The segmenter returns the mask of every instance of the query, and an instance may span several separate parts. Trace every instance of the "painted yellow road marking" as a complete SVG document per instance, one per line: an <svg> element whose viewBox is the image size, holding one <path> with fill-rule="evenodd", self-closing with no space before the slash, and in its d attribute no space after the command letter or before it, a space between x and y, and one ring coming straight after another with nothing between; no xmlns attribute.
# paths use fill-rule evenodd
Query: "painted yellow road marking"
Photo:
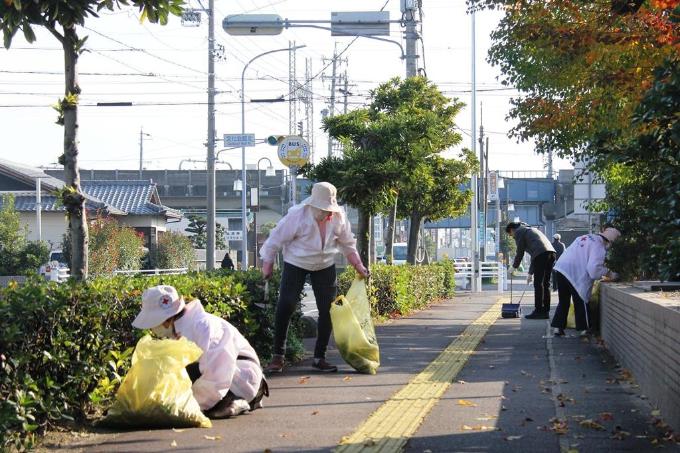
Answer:
<svg viewBox="0 0 680 453"><path fill-rule="evenodd" d="M499 318L502 300L498 300L492 307L468 326L461 335L448 345L446 349L420 373L381 406L350 436L343 438L340 445L334 450L338 453L359 452L392 452L402 450L406 442L416 431L424 419L448 388L474 351L490 327Z"/></svg>

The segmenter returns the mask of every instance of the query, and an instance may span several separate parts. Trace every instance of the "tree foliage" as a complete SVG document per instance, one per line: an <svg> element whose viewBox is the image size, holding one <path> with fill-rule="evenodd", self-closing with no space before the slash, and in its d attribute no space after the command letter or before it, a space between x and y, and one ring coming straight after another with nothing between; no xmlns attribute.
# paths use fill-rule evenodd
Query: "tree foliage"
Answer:
<svg viewBox="0 0 680 453"><path fill-rule="evenodd" d="M439 153L460 143L462 138L455 128L455 118L464 105L456 99L452 100L443 95L433 83L422 77L412 77L405 80L394 78L382 84L371 93L371 101L368 107L325 119L325 128L331 136L340 139L344 146L344 158L329 158L307 171L309 177L319 180L328 180L336 185L343 200L360 210L359 244L361 249L368 244L368 216L384 211L398 200L402 217L412 217L412 229L416 236L409 248L412 263L421 219L459 214L470 197L458 188L474 166L474 158L469 152L462 153L460 162L440 158Z"/></svg>
<svg viewBox="0 0 680 453"><path fill-rule="evenodd" d="M522 141L531 140L536 142L538 152L553 151L564 157L591 157L594 152L589 146L593 136L603 129L615 130L622 141L635 134L636 130L629 127L633 111L653 81L653 69L667 57L677 52L678 32L676 20L678 16L677 1L653 1L622 15L611 0L582 1L578 0L549 1L467 0L472 7L501 7L505 14L497 29L492 32L492 44L488 60L499 67L503 74L501 83L517 88L523 94L513 99L509 116L518 121L511 133Z"/></svg>
<svg viewBox="0 0 680 453"><path fill-rule="evenodd" d="M614 244L611 261L613 266L630 278L640 273L649 278L660 278L666 280L680 280L680 115L680 57L668 61L655 71L655 81L634 113L632 125L642 131L639 135L622 144L614 143L605 139L597 144L610 155L613 162L604 172L607 191L605 201L595 208L610 212L623 233L623 239Z"/></svg>
<svg viewBox="0 0 680 453"><path fill-rule="evenodd" d="M185 231L191 234L189 238L195 248L205 249L207 242L207 222L204 217L196 215L191 215L189 218L189 224ZM218 222L216 222L216 248L224 250L229 248L226 238L226 230L224 226Z"/></svg>
<svg viewBox="0 0 680 453"><path fill-rule="evenodd" d="M64 97L59 99L55 107L58 113L57 124L64 125L64 153L59 157L59 162L64 165L65 186L60 193L62 202L66 209L69 221L71 272L77 279L86 279L88 274L88 235L86 213L84 209L85 198L81 189L78 162L78 102L81 91L78 81L77 63L79 58L85 50L86 37L81 37L77 27L84 27L87 18L96 18L101 10L113 10L122 6L134 6L141 12L141 20L147 19L151 22L166 24L170 15L179 15L182 11L183 0L47 0L39 1L5 0L0 2L0 28L3 34L4 47L9 48L16 33L21 31L29 43L35 42L36 36L33 27L45 27L61 44L64 54Z"/></svg>
<svg viewBox="0 0 680 453"><path fill-rule="evenodd" d="M44 241L27 241L28 230L26 226L22 226L20 216L15 208L14 195L3 195L0 211L0 275L25 275L37 272L42 264L46 263L49 257L49 246Z"/></svg>
<svg viewBox="0 0 680 453"><path fill-rule="evenodd" d="M120 224L113 218L98 218L90 222L90 229L89 260L91 273L95 275L111 274L116 270L133 270L140 269L142 260L146 252L144 246L142 235L137 233L134 229Z"/></svg>

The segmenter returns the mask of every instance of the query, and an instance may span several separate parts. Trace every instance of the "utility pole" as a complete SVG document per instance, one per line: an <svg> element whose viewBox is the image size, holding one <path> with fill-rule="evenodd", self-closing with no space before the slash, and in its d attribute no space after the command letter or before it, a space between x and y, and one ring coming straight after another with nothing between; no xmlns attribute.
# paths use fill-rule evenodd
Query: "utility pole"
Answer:
<svg viewBox="0 0 680 453"><path fill-rule="evenodd" d="M289 135L293 135L295 133L297 126L297 94L296 63L296 54L297 48L294 42L289 41Z"/></svg>
<svg viewBox="0 0 680 453"><path fill-rule="evenodd" d="M141 127L140 126L139 145L139 151L140 155L139 160L139 177L140 181L142 179L143 165L143 147L144 137L150 137L151 135L143 132L143 128Z"/></svg>
<svg viewBox="0 0 680 453"><path fill-rule="evenodd" d="M478 221L479 198L478 175L473 173L471 182L471 186L473 190L473 198L471 206L471 243L472 271L471 286L472 292L481 292L482 288L479 255ZM476 153L476 136L477 132L476 127L476 34L475 13L473 9L471 13L471 144L472 152Z"/></svg>
<svg viewBox="0 0 680 453"><path fill-rule="evenodd" d="M405 74L406 78L417 76L417 61L418 57L416 47L418 36L416 28L415 12L417 8L417 2L414 0L401 0L401 11L404 25L405 53L404 57L405 63ZM388 264L391 264L393 253L393 246L396 227L397 201L396 199L390 210L384 241L385 241L385 248Z"/></svg>
<svg viewBox="0 0 680 453"><path fill-rule="evenodd" d="M215 269L216 218L215 155L215 110L214 106L215 100L215 53L214 0L209 0L207 13L208 17L208 117L207 144L207 230L206 269L211 270ZM245 191L246 181L243 181ZM242 240L247 241L246 236Z"/></svg>
<svg viewBox="0 0 680 453"><path fill-rule="evenodd" d="M336 84L337 62L337 43L336 43L332 59L332 69L330 95L329 117L333 117L335 113L335 88ZM333 140L329 133L327 155L329 158L332 157L332 146Z"/></svg>
<svg viewBox="0 0 680 453"><path fill-rule="evenodd" d="M344 78L344 93L343 91L344 97L344 107L343 112L345 115L348 111L348 91L349 87L347 75L347 71L345 69Z"/></svg>
<svg viewBox="0 0 680 453"><path fill-rule="evenodd" d="M313 89L312 85L313 81L312 74L312 59L308 57L305 61L305 85L303 102L305 105L305 118L306 124L305 133L305 137L310 146L311 154L310 158L311 162L314 162L314 128Z"/></svg>
<svg viewBox="0 0 680 453"><path fill-rule="evenodd" d="M480 130L479 143L480 173L479 195L480 195L481 222L480 229L481 236L480 257L481 261L485 261L486 255L486 230L487 220L486 216L487 212L487 196L486 191L487 181L486 177L487 171L485 159L484 144L483 112L483 106L480 102Z"/></svg>

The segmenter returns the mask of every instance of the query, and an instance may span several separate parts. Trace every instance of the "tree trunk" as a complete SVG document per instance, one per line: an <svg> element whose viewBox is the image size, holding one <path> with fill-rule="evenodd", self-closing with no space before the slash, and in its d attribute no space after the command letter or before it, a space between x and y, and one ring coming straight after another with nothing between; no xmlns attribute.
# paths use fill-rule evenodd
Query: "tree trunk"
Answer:
<svg viewBox="0 0 680 453"><path fill-rule="evenodd" d="M370 243L369 239L370 227L369 228L371 216L362 209L359 209L357 239L357 249L363 264L368 267L369 265L369 249Z"/></svg>
<svg viewBox="0 0 680 453"><path fill-rule="evenodd" d="M387 264L392 264L393 258L393 248L394 238L396 227L396 218L398 197L394 203L390 210L388 217L387 226L385 234L385 255Z"/></svg>
<svg viewBox="0 0 680 453"><path fill-rule="evenodd" d="M421 215L415 212L412 212L410 217L409 234L408 244L407 251L407 262L410 264L416 264L416 253L418 245L418 235L419 237L421 219L422 219Z"/></svg>
<svg viewBox="0 0 680 453"><path fill-rule="evenodd" d="M64 177L67 190L63 192L63 202L68 214L71 243L71 275L80 280L86 279L88 274L88 232L86 214L84 207L84 197L80 185L80 179L78 165L78 109L77 102L71 104L67 100L69 96L81 94L77 79L78 37L75 28L64 28L64 34L62 43L64 51L65 75L65 98L63 102L64 150L63 160L64 168Z"/></svg>

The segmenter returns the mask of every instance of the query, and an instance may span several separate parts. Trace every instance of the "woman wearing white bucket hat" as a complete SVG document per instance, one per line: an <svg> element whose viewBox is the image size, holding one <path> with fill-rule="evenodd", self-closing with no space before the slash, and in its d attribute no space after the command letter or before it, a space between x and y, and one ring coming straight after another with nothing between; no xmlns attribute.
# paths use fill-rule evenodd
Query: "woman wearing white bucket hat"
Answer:
<svg viewBox="0 0 680 453"><path fill-rule="evenodd" d="M205 312L200 301L196 299L186 304L173 286L160 285L146 289L142 296L142 309L133 322L133 326L140 329L150 329L157 337L177 339L183 336L201 348L203 352L198 362L186 367L193 384L192 389L195 398L206 415L212 418L226 418L262 407L261 399L268 394L268 387L264 379L257 354L242 334L232 325L219 317Z"/></svg>
<svg viewBox="0 0 680 453"><path fill-rule="evenodd" d="M287 332L291 317L294 312L307 275L310 277L319 314L313 367L319 371L334 372L338 369L325 360L326 351L332 329L330 315L330 306L337 294L335 255L341 251L359 275L368 276L368 271L362 263L356 249L356 241L351 231L351 226L344 211L337 203L336 187L327 182L320 182L313 185L311 196L289 210L272 231L260 250L263 263L263 274L266 279L271 276L275 259L278 252L282 250L284 263L279 296L276 309L274 348L274 357L265 371L271 373L283 371Z"/></svg>

